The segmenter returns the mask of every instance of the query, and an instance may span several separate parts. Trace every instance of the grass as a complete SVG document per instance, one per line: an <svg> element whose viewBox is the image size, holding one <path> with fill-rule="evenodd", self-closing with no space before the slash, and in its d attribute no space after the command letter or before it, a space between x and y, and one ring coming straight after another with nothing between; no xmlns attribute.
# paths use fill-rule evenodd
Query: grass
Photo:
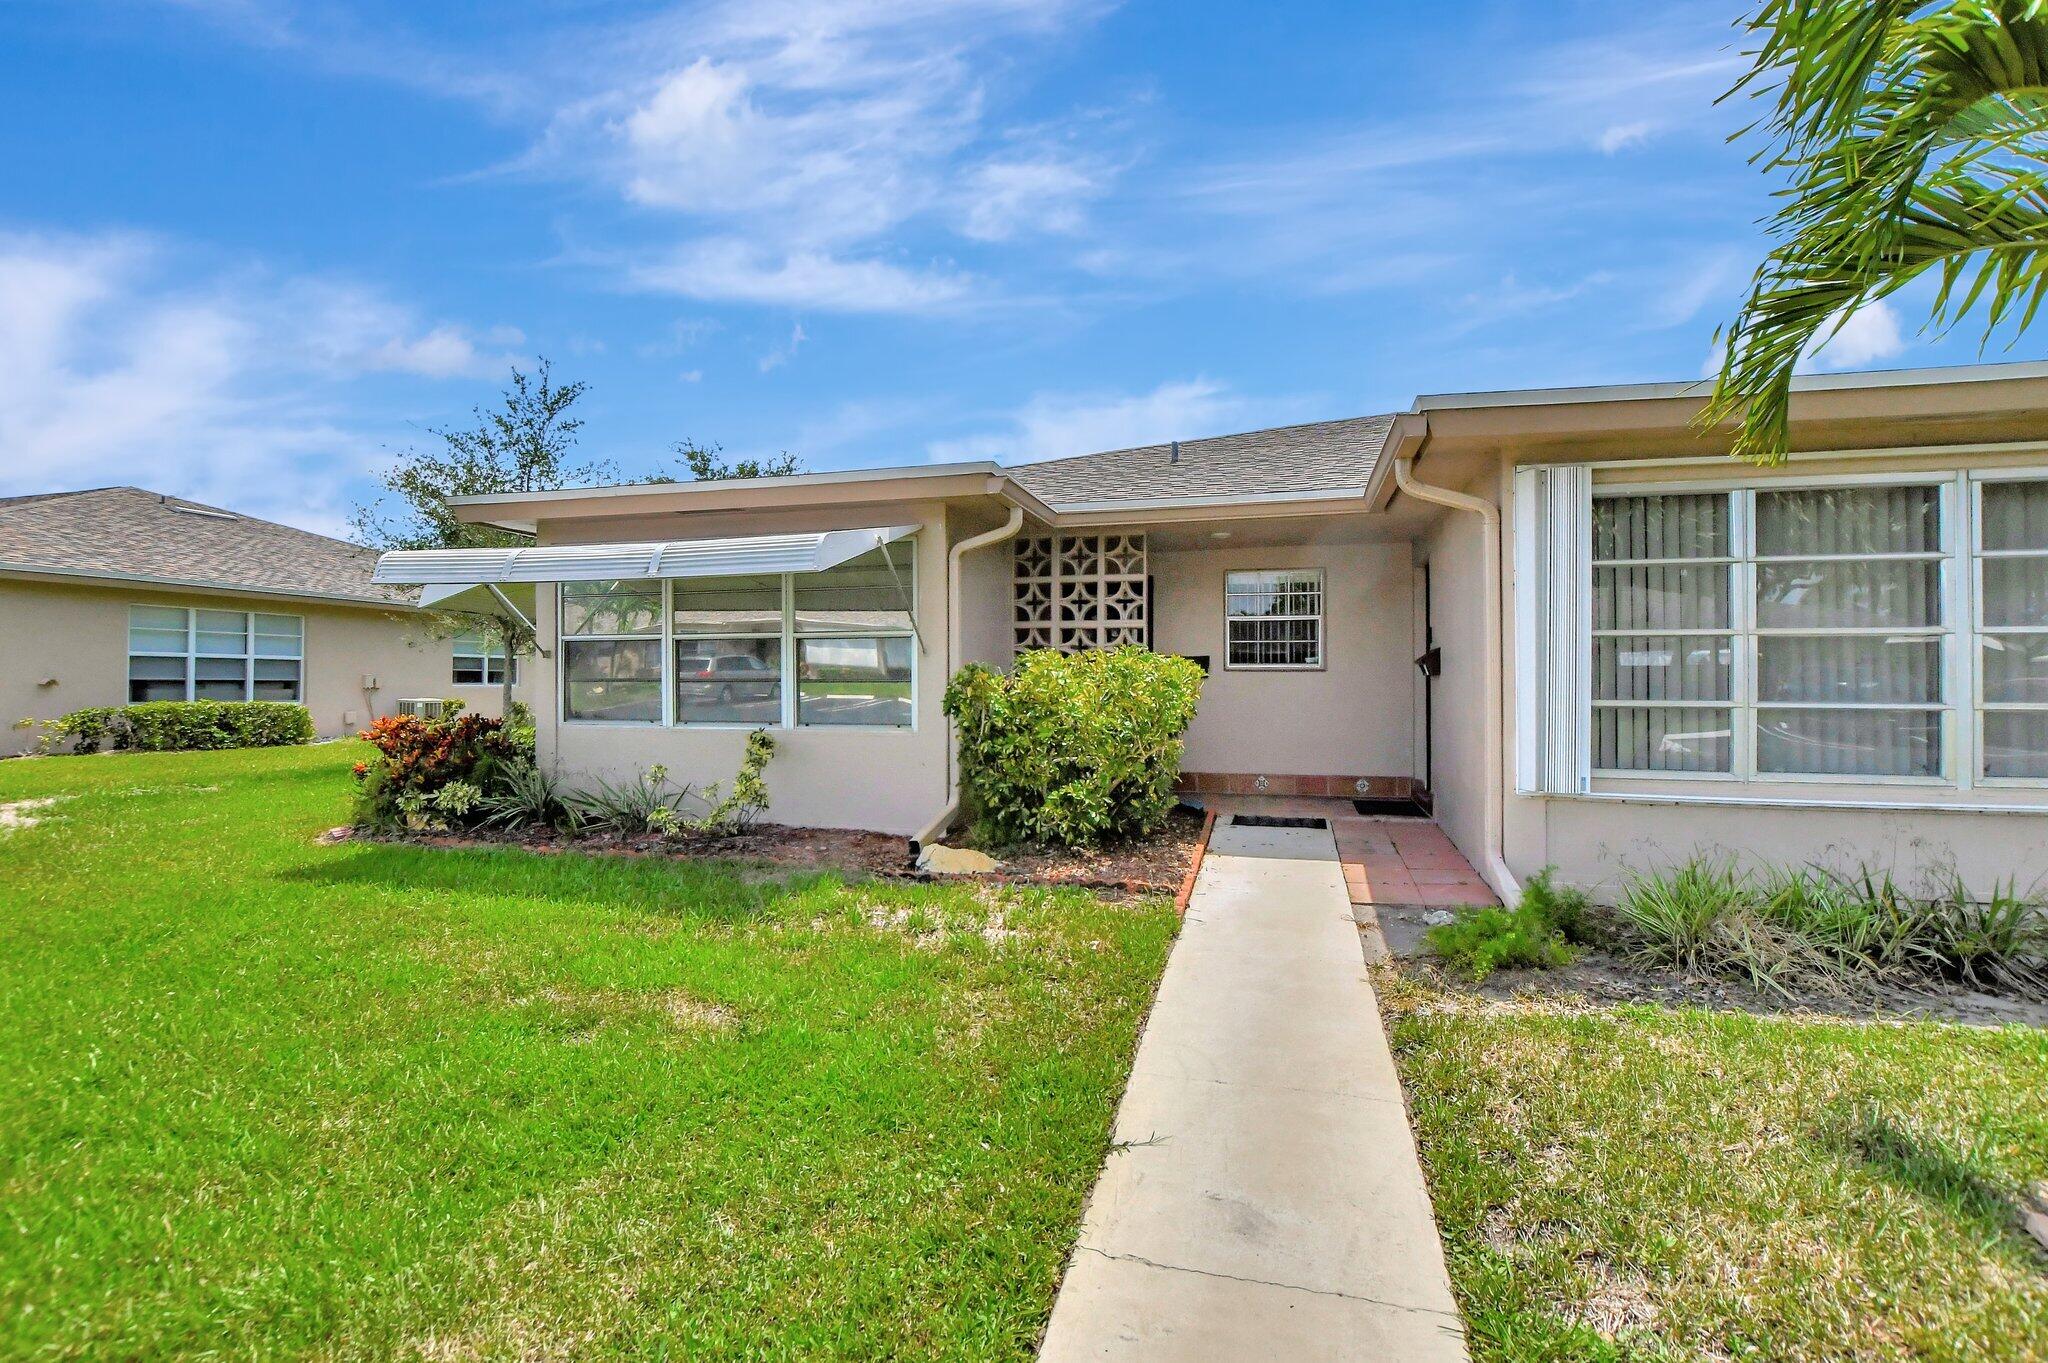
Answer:
<svg viewBox="0 0 2048 1363"><path fill-rule="evenodd" d="M58 797L0 840L0 1356L635 1357L1024 1357L1043 1325L1175 921L1163 903L1112 906L1080 893L857 884L721 865L312 841L346 816L354 744L254 752L0 762L0 802Z"/></svg>
<svg viewBox="0 0 2048 1363"><path fill-rule="evenodd" d="M2029 1028L1973 1029L1940 1023L1858 1024L1632 1007L1584 1012L1479 1003L1385 972L1380 982L1454 1281L1479 1360L2036 1360L2048 1356L2048 1262L2016 1218L2019 1193L2048 1175L2048 1033Z"/></svg>

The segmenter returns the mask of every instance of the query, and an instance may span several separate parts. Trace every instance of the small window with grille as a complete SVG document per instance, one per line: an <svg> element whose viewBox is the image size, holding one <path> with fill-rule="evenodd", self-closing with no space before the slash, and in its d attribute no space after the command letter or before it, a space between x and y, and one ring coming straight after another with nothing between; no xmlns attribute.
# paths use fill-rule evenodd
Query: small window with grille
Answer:
<svg viewBox="0 0 2048 1363"><path fill-rule="evenodd" d="M1231 572L1226 575L1226 634L1225 667L1232 670L1314 670L1324 666L1323 639L1324 575L1320 569Z"/></svg>

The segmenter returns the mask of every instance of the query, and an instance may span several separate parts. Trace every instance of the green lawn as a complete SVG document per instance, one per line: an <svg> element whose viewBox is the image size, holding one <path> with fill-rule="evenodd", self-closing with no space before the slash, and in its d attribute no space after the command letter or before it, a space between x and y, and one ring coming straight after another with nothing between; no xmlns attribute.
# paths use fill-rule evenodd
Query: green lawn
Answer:
<svg viewBox="0 0 2048 1363"><path fill-rule="evenodd" d="M312 842L346 815L354 744L247 753L65 758L0 763L0 802L61 795L39 826L0 834L0 1356L639 1357L1028 1357L1048 1310L1175 921L1167 904L1108 905L1082 894L858 884L652 861Z"/></svg>
<svg viewBox="0 0 2048 1363"><path fill-rule="evenodd" d="M2014 1191L2048 1177L2048 1033L2030 1029L1981 1030L1934 1023L1828 1023L1644 1007L1566 1011L1547 1005L1489 1005L1381 973L1381 992L1399 1019L1392 1032L1452 1270L1479 1359L2038 1360L2048 1357L2048 1262L2014 1219Z"/></svg>

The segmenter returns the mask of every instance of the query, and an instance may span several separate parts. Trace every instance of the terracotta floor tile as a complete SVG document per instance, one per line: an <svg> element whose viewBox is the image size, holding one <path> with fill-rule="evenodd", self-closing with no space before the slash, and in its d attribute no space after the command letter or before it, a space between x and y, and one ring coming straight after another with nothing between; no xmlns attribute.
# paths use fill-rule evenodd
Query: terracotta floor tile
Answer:
<svg viewBox="0 0 2048 1363"><path fill-rule="evenodd" d="M1479 883L1471 869L1464 867L1432 867L1411 865L1408 869L1409 876L1417 883L1423 885L1466 885Z"/></svg>

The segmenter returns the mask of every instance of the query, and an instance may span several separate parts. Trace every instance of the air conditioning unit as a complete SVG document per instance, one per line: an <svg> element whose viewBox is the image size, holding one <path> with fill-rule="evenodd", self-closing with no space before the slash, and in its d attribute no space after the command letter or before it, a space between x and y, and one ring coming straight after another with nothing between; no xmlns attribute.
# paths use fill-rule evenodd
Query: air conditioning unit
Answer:
<svg viewBox="0 0 2048 1363"><path fill-rule="evenodd" d="M397 701L398 713L417 717L427 720L438 720L444 718L451 709L452 702L441 698L407 698Z"/></svg>

